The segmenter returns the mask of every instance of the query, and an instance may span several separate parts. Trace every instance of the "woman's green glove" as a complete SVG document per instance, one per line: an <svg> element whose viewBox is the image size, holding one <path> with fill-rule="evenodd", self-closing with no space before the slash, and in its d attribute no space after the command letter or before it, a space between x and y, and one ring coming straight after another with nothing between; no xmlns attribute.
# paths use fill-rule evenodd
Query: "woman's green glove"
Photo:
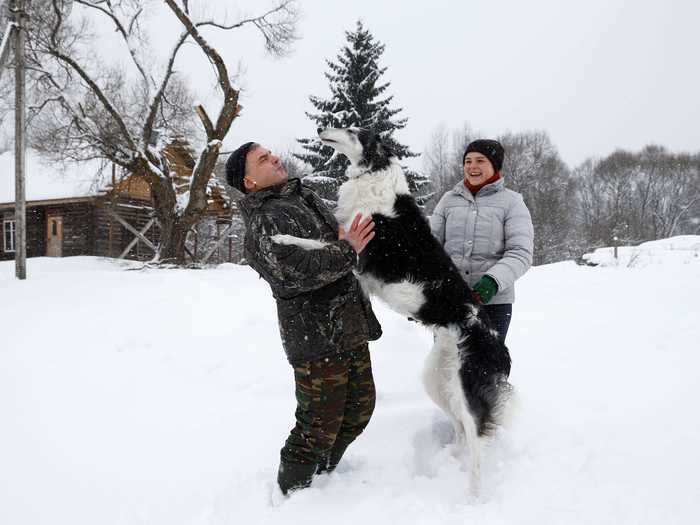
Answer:
<svg viewBox="0 0 700 525"><path fill-rule="evenodd" d="M498 286L495 280L488 275L484 275L475 285L473 288L473 296L477 303L488 304L498 291Z"/></svg>

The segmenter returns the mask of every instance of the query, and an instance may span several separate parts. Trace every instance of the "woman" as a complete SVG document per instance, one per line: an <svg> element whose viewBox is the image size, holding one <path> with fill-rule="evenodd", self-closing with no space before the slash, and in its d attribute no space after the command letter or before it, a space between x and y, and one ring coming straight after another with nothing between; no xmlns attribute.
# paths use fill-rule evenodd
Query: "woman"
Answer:
<svg viewBox="0 0 700 525"><path fill-rule="evenodd" d="M532 263L533 243L533 227L530 214L520 194L505 188L501 172L504 156L503 146L497 141L481 139L469 144L463 156L464 179L442 197L430 218L431 230L457 266L472 289L476 301L483 304L501 340L505 341L512 314L515 281L527 271Z"/></svg>

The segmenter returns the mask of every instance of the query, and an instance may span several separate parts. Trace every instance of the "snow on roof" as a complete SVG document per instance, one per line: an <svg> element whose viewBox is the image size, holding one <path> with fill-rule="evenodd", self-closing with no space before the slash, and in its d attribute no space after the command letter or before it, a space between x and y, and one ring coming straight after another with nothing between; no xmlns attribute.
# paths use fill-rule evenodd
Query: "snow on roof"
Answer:
<svg viewBox="0 0 700 525"><path fill-rule="evenodd" d="M31 201L87 197L99 195L110 178L111 169L104 169L104 163L98 160L94 160L77 163L73 162L59 163L48 161L40 157L37 152L27 149L26 200ZM13 203L15 199L15 174L14 149L0 154L0 204Z"/></svg>

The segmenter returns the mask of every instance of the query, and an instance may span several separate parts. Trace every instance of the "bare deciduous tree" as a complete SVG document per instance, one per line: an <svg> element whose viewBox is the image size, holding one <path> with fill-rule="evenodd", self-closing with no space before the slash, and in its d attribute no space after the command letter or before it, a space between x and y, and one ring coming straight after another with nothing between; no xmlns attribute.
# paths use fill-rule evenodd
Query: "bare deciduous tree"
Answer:
<svg viewBox="0 0 700 525"><path fill-rule="evenodd" d="M184 262L187 234L206 210L213 187L219 183L212 175L223 139L240 113L239 91L232 82L230 71L218 50L209 43L203 31L217 30L230 31L246 26L255 27L263 37L266 49L273 54L284 54L296 37L297 10L294 0L281 0L264 13L232 22L211 19L197 20L191 13L191 0L163 0L182 28L163 64L156 63L150 50L143 1L136 0L35 0L32 5L32 30L29 41L30 68L37 88L30 112L34 133L33 145L56 158L79 160L102 158L121 166L126 173L142 175L150 184L160 225L160 241L154 261ZM186 193L178 192L174 174L163 151L167 142L177 137L190 137L195 133L192 115L192 94L175 66L185 43L194 43L214 69L221 106L213 115L199 103L195 109L204 138ZM129 69L96 56L91 22L97 19L111 24L122 42L124 55L129 60Z"/></svg>
<svg viewBox="0 0 700 525"><path fill-rule="evenodd" d="M589 160L576 170L576 177L579 183L577 196L580 206L581 227L591 245L607 245L615 236L623 243L633 244L683 233L694 233L695 220L700 217L700 155L674 154L659 146L651 145L637 153L619 150L600 160Z"/></svg>

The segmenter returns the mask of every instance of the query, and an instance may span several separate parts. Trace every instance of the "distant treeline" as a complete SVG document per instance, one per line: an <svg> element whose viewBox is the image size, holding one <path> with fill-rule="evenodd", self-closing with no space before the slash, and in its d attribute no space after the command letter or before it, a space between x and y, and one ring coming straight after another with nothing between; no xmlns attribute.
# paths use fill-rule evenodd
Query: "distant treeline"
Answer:
<svg viewBox="0 0 700 525"><path fill-rule="evenodd" d="M505 147L506 157L502 172L508 187L522 194L531 212L535 229L535 264L543 264L580 257L583 253L596 247L613 245L616 237L618 243L632 245L646 241L684 234L700 234L700 154L674 153L660 146L648 146L639 152L617 151L602 159L589 159L572 169L563 162L546 132L507 133L497 137ZM423 155L424 173L430 178L435 195L424 207L430 213L441 196L463 178L462 154L468 143L479 136L466 125L462 130L451 133L440 127L433 135Z"/></svg>

